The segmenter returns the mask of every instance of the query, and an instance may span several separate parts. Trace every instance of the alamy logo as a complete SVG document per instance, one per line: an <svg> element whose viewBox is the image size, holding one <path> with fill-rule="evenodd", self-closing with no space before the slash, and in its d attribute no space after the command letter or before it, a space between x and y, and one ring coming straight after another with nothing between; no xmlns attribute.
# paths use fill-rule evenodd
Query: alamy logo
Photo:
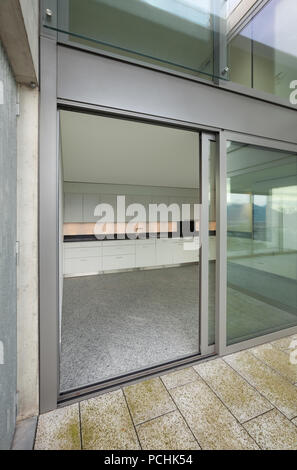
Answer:
<svg viewBox="0 0 297 470"><path fill-rule="evenodd" d="M295 80L290 83L290 88L293 89L293 90L290 95L290 103L294 105L296 105L297 103L297 80Z"/></svg>
<svg viewBox="0 0 297 470"><path fill-rule="evenodd" d="M169 205L164 203L156 204L150 204L146 207L140 203L129 204L126 208L126 200L125 196L118 195L117 198L116 208L109 204L103 203L97 205L94 211L94 216L98 219L94 229L94 234L98 240L103 240L106 238L113 239L115 230L110 227L122 227L122 233L118 238L124 237L134 239L144 234L147 238L155 238L156 234L156 220L164 227L164 231L160 229L160 237L166 238L170 226L176 227L170 231L177 236L183 235L184 241L184 249L189 251L199 249L199 236L197 236L197 228L196 223L190 223L200 220L201 208L200 204L183 204L173 203ZM176 221L183 221L181 224Z"/></svg>

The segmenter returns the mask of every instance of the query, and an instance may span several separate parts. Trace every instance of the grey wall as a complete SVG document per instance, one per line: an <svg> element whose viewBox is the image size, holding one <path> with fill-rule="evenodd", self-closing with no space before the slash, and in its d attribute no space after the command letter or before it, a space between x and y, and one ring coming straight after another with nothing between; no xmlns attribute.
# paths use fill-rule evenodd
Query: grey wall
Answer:
<svg viewBox="0 0 297 470"><path fill-rule="evenodd" d="M107 58L61 46L58 46L58 98L66 100L74 101L148 115L196 124L202 127L207 126L214 130L220 129L293 143L297 143L297 114L295 109L289 109L257 99L228 91L216 87L151 70Z"/></svg>
<svg viewBox="0 0 297 470"><path fill-rule="evenodd" d="M16 395L17 354L16 337L16 258L15 254L16 238L16 185L17 181L16 110L16 84L1 43L0 44L0 80L3 84L3 100L0 96L0 215L1 219L0 228L0 343L0 347L4 349L0 357L0 449L6 449L10 447L14 431L16 407L15 399Z"/></svg>

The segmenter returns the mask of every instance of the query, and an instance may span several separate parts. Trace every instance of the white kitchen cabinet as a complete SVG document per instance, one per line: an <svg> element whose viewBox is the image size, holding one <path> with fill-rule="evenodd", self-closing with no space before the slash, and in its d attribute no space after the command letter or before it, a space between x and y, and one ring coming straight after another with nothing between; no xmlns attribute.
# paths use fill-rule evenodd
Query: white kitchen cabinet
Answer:
<svg viewBox="0 0 297 470"><path fill-rule="evenodd" d="M209 260L216 260L216 237L214 236L210 237L209 238Z"/></svg>
<svg viewBox="0 0 297 470"><path fill-rule="evenodd" d="M155 240L146 240L140 241L140 240L135 242L135 266L140 268L143 267L151 267L156 265L156 245Z"/></svg>
<svg viewBox="0 0 297 470"><path fill-rule="evenodd" d="M143 206L145 213L146 217L142 217L142 213L138 214L137 213L131 216L131 215L127 216L126 219L128 221L135 217L135 216L139 215L139 217L142 221L144 220L148 220L149 214L149 212L150 196L140 195L127 195L126 198L126 209L131 205L135 204L139 204Z"/></svg>
<svg viewBox="0 0 297 470"><path fill-rule="evenodd" d="M170 218L170 214L168 214L168 206L169 198L166 196L155 196L150 199L150 205L155 205L159 206L163 204L165 204L165 211L159 212L157 207L156 210L157 211L153 211L151 216L150 217L150 222L156 222L158 221L163 222L167 222Z"/></svg>
<svg viewBox="0 0 297 470"><path fill-rule="evenodd" d="M132 240L119 240L117 241L109 241L103 242L103 257L106 256L126 255L131 254L135 255L135 245L136 241Z"/></svg>
<svg viewBox="0 0 297 470"><path fill-rule="evenodd" d="M182 241L179 241L175 240L173 247L174 248L172 253L173 259L173 264L178 264L183 263L184 255L184 245Z"/></svg>
<svg viewBox="0 0 297 470"><path fill-rule="evenodd" d="M84 242L72 242L64 243L64 258L68 259L73 258L99 257L102 253L102 242L98 241Z"/></svg>
<svg viewBox="0 0 297 470"><path fill-rule="evenodd" d="M94 242L82 242L64 243L64 274L69 276L74 275L81 275L94 274L99 273L102 269L102 242L96 241Z"/></svg>
<svg viewBox="0 0 297 470"><path fill-rule="evenodd" d="M135 240L118 240L116 241L109 241L103 242L102 256L102 263L103 271L135 268Z"/></svg>
<svg viewBox="0 0 297 470"><path fill-rule="evenodd" d="M156 265L169 265L173 264L173 251L175 247L174 246L174 240L172 239L157 239L156 242Z"/></svg>
<svg viewBox="0 0 297 470"><path fill-rule="evenodd" d="M94 274L104 271L123 270L159 266L168 266L178 264L190 263L199 261L199 252L198 239L196 239L196 245L194 245L194 238L186 238L135 240L121 240L68 243L64 243L64 275L69 276ZM210 253L211 259L215 259L215 237L211 237L210 244Z"/></svg>
<svg viewBox="0 0 297 470"><path fill-rule="evenodd" d="M99 201L103 204L108 204L112 207L113 211L113 216L111 220L108 220L108 222L113 222L117 220L117 195L115 194L101 194L100 197L101 200Z"/></svg>
<svg viewBox="0 0 297 470"><path fill-rule="evenodd" d="M198 242L194 245L194 239L184 239L180 238L176 239L160 239L156 240L156 265L167 265L188 263L197 262L199 261L199 248L197 244Z"/></svg>
<svg viewBox="0 0 297 470"><path fill-rule="evenodd" d="M182 198L181 205L181 219L184 221L193 220L197 219L197 216L199 219L199 212L195 214L195 205L199 205L199 198L198 189L197 191L197 197L193 196L188 198ZM183 212L183 205L187 206L185 207Z"/></svg>
<svg viewBox="0 0 297 470"><path fill-rule="evenodd" d="M99 216L95 216L94 213L95 209L97 206L101 201L100 195L98 194L83 194L83 222L87 223L88 222L96 222L99 220Z"/></svg>
<svg viewBox="0 0 297 470"><path fill-rule="evenodd" d="M64 196L64 222L70 223L71 222L83 222L83 194L75 193L65 193Z"/></svg>
<svg viewBox="0 0 297 470"><path fill-rule="evenodd" d="M193 220L193 205L192 207L193 202L193 198L189 197L181 197L179 201L180 201L180 209L181 219L182 221L186 221Z"/></svg>
<svg viewBox="0 0 297 470"><path fill-rule="evenodd" d="M174 211L169 213L169 221L178 222L181 220L181 210L180 197L169 196L168 199L168 206L170 206L174 205L175 207Z"/></svg>
<svg viewBox="0 0 297 470"><path fill-rule="evenodd" d="M178 264L194 262L199 262L199 251L198 247L197 242L195 244L194 239L187 240L179 239L175 241L173 253L173 263Z"/></svg>
<svg viewBox="0 0 297 470"><path fill-rule="evenodd" d="M79 247L80 248L95 248L102 247L102 244L103 242L99 240L93 241L94 240L90 241L72 242L68 242L64 243L64 250L66 250Z"/></svg>
<svg viewBox="0 0 297 470"><path fill-rule="evenodd" d="M73 247L69 248L64 249L64 258L67 259L81 258L96 257L98 258L102 253L102 248L100 247L82 247L84 248L78 247Z"/></svg>
<svg viewBox="0 0 297 470"><path fill-rule="evenodd" d="M83 275L94 274L99 273L102 269L102 257L87 257L85 258L80 258L64 259L64 275Z"/></svg>
<svg viewBox="0 0 297 470"><path fill-rule="evenodd" d="M103 256L102 261L102 267L103 271L115 270L124 269L128 269L135 268L135 254L124 254L122 255L115 255Z"/></svg>

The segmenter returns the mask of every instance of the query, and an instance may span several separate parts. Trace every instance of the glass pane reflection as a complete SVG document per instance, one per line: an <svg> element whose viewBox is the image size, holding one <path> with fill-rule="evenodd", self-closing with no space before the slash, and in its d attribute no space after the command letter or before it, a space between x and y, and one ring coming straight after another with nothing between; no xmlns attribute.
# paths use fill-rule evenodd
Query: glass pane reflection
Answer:
<svg viewBox="0 0 297 470"><path fill-rule="evenodd" d="M227 170L227 228L228 232L227 267L228 290L227 295L227 333L228 345L297 325L297 156L288 153L247 145L239 145L230 142L228 147Z"/></svg>

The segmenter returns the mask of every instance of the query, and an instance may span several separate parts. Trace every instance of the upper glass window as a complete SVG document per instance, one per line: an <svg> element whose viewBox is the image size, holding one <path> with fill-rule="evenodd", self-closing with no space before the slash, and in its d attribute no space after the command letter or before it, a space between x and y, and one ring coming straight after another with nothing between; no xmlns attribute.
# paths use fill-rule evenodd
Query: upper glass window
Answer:
<svg viewBox="0 0 297 470"><path fill-rule="evenodd" d="M83 47L96 49L101 53L166 69L179 73L185 73L197 77L211 80L218 79L230 80L239 84L289 100L292 93L291 83L297 79L297 4L295 0L187 0L59 0L57 15L46 17L44 26L59 31L59 39Z"/></svg>
<svg viewBox="0 0 297 470"><path fill-rule="evenodd" d="M242 0L227 0L227 14L229 14L234 10L236 9L239 4L240 4Z"/></svg>
<svg viewBox="0 0 297 470"><path fill-rule="evenodd" d="M58 0L58 16L57 25L53 24L53 19L46 22L46 26L56 29L68 37L71 42L99 49L103 51L138 60L153 65L157 65L181 72L188 73L205 78L213 79L216 75L220 74L220 66L216 64L215 57L219 55L215 49L214 33L220 26L220 22L226 15L226 6L224 2L210 0L75 0Z"/></svg>
<svg viewBox="0 0 297 470"><path fill-rule="evenodd" d="M245 21L243 17L237 14L236 22L229 18L229 24L232 29L229 33L229 55L230 79L240 84L284 98L289 100L292 90L290 86L291 82L297 79L297 0L270 0L253 18L242 30L236 32L236 26ZM257 1L255 6L261 2Z"/></svg>

